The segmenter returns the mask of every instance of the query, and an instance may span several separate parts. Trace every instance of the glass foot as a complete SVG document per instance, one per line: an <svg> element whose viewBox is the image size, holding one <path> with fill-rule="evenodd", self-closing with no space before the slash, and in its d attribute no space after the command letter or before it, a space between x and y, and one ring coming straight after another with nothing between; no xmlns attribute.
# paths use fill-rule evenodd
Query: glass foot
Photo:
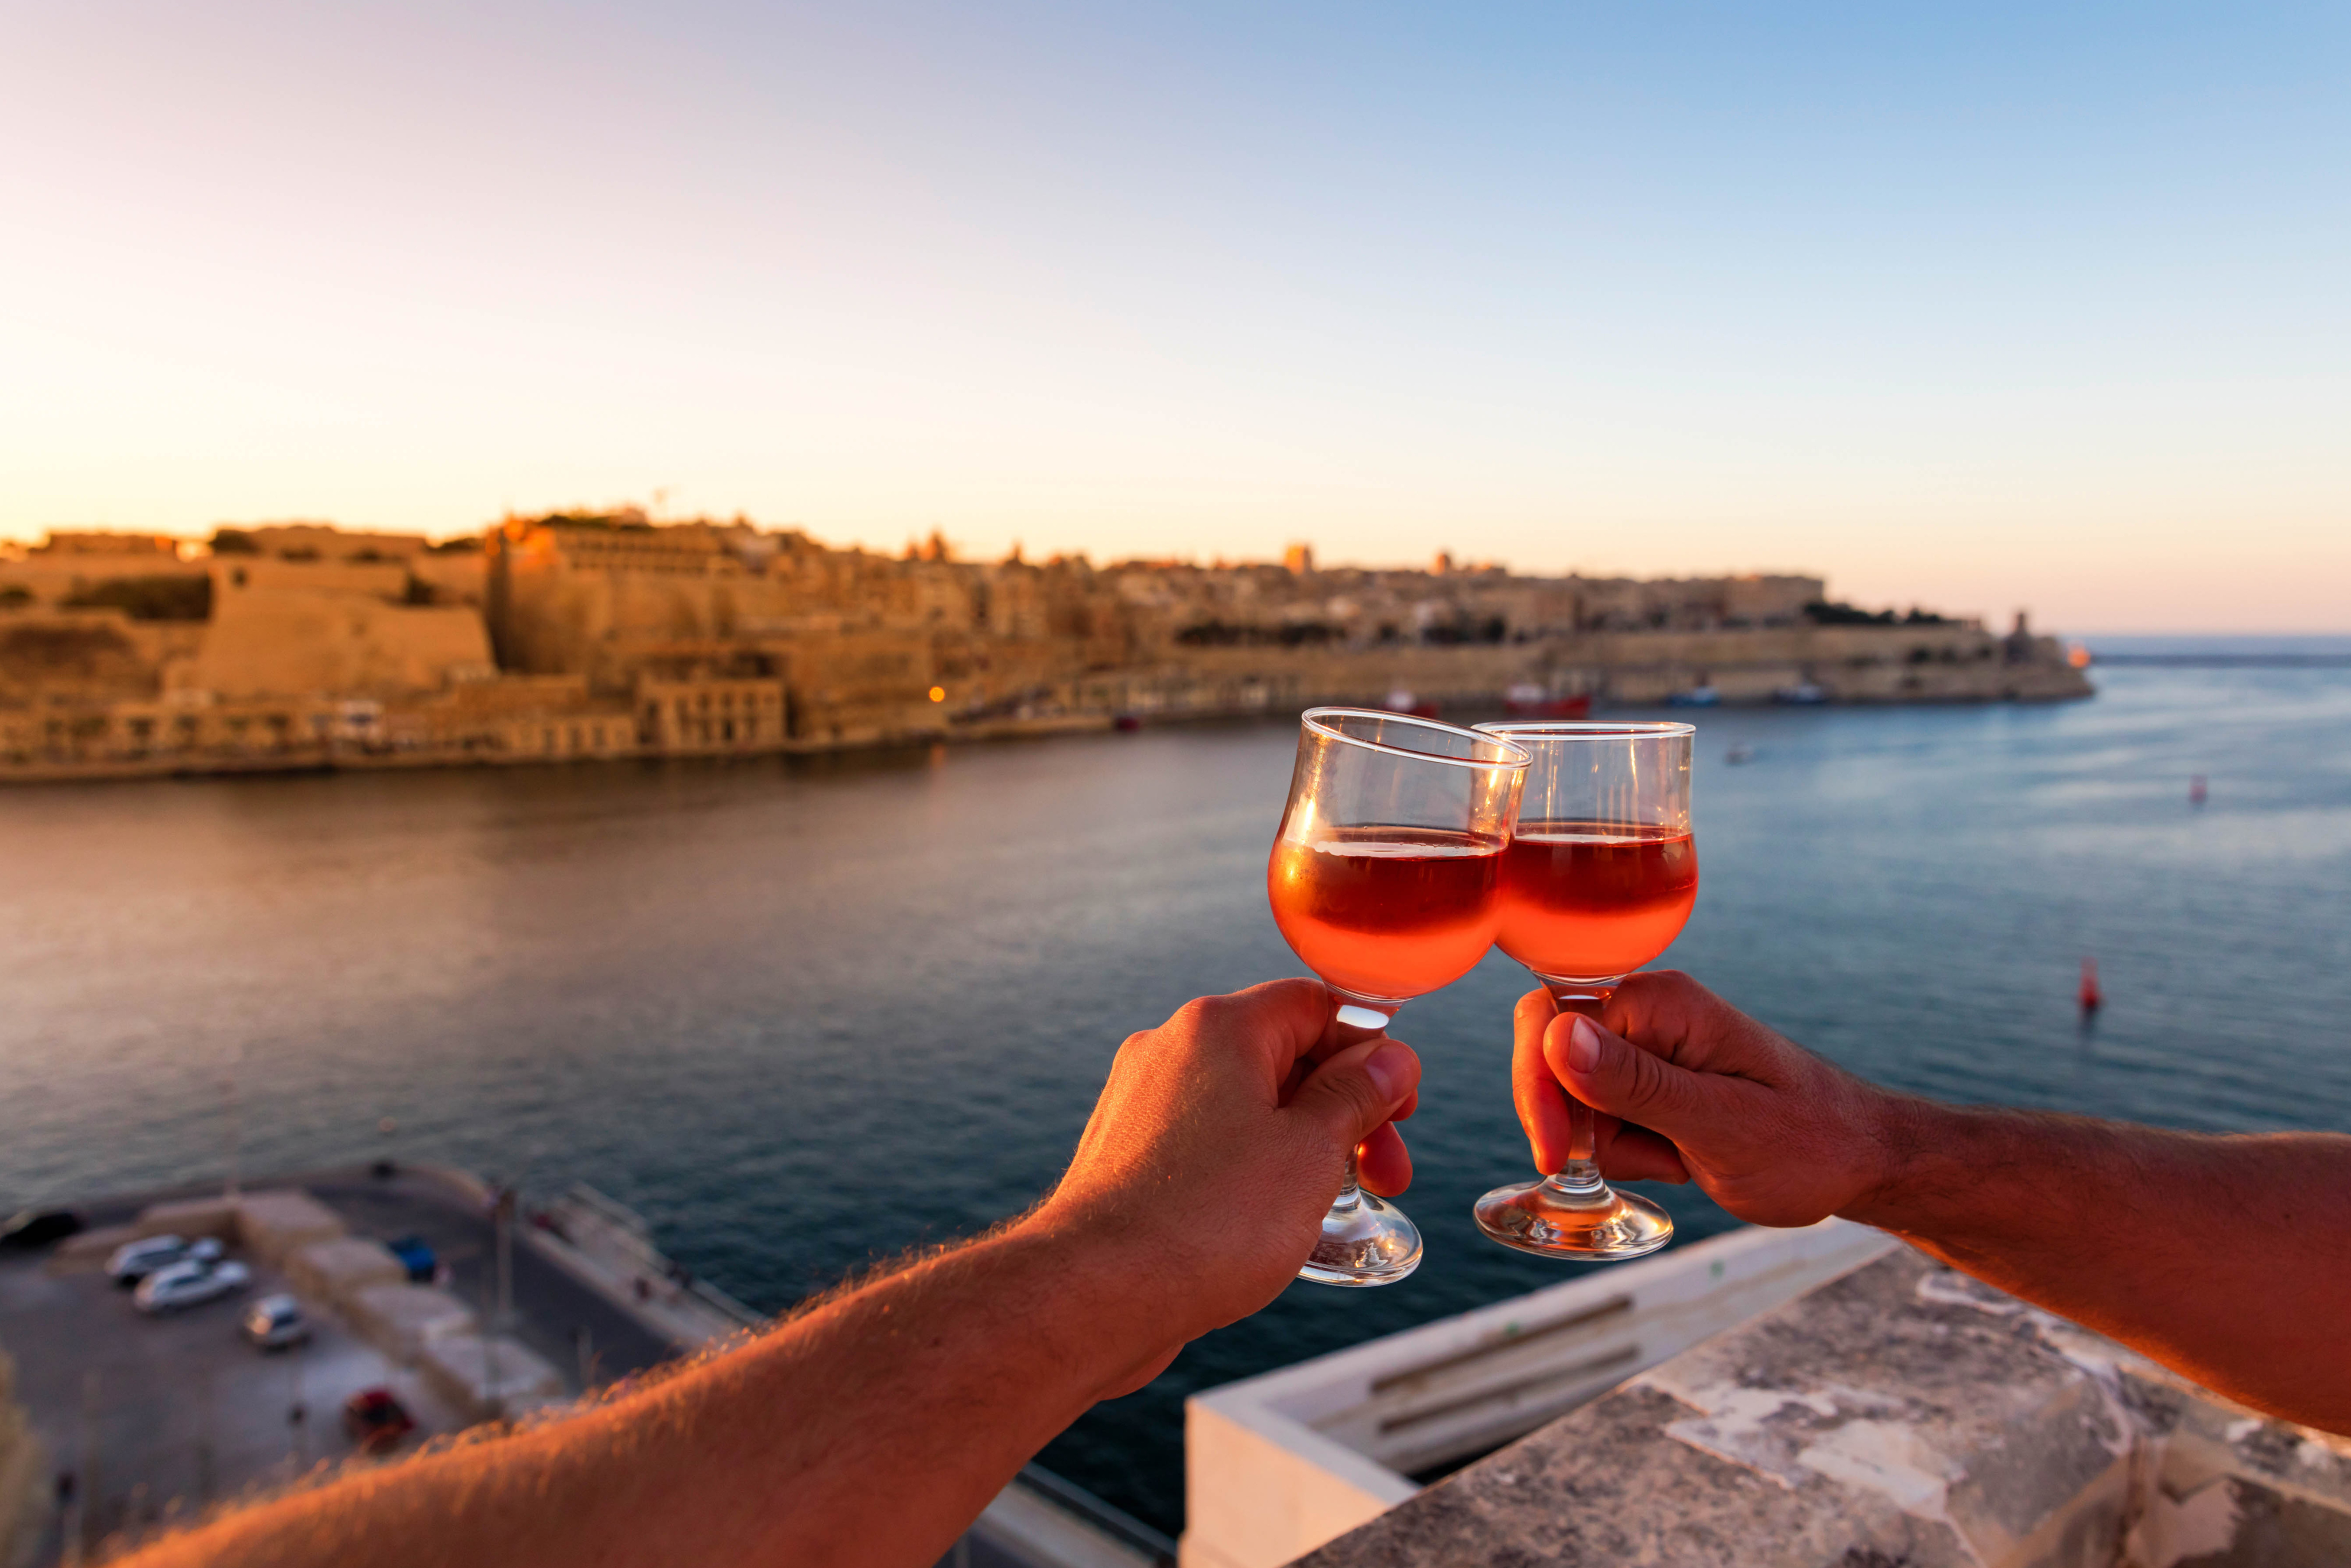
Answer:
<svg viewBox="0 0 2351 1568"><path fill-rule="evenodd" d="M1371 1192L1359 1190L1343 1196L1323 1218L1321 1238L1297 1277L1315 1283L1356 1288L1391 1284L1405 1279L1416 1269L1424 1254L1421 1236L1414 1223L1400 1210Z"/></svg>
<svg viewBox="0 0 2351 1568"><path fill-rule="evenodd" d="M1673 1221L1656 1204L1637 1196L1618 1193L1595 1177L1590 1186L1571 1186L1555 1177L1496 1188L1479 1199L1473 1211L1479 1228L1493 1240L1523 1252L1569 1260L1614 1260L1640 1257L1664 1247L1675 1232Z"/></svg>

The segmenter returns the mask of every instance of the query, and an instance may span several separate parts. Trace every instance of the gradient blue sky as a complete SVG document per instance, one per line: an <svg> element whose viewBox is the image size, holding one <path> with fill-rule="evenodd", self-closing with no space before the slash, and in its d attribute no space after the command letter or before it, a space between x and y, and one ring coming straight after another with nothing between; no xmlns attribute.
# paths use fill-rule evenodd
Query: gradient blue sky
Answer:
<svg viewBox="0 0 2351 1568"><path fill-rule="evenodd" d="M970 549L1267 557L1302 538L1330 559L1421 560L1437 547L1541 570L1821 570L1841 594L2105 629L2351 630L2351 12L2342 7L1847 7L1242 5L280 5L10 6L0 87L0 535L90 524L195 532L221 521L308 517L448 534L513 508L651 498L890 548L936 526Z"/></svg>

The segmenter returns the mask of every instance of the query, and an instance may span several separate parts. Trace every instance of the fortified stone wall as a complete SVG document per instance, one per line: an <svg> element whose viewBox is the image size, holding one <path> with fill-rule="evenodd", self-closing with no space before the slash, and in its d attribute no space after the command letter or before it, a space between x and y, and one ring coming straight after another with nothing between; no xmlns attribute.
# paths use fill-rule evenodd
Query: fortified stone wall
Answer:
<svg viewBox="0 0 2351 1568"><path fill-rule="evenodd" d="M1822 700L1842 702L2053 700L2088 695L2090 687L2053 639L2029 639L2022 644L1965 626L1869 626L1700 632L1597 633L1485 646L1400 645L1363 650L1201 649L1188 652L1161 677L1172 683L1181 677L1269 693L1266 702L1384 703L1390 694L1404 693L1439 706L1496 704L1513 687L1536 686L1553 696L1588 694L1604 702L1649 706L1710 686L1725 703L1765 702L1816 685Z"/></svg>
<svg viewBox="0 0 2351 1568"><path fill-rule="evenodd" d="M61 607L101 584L132 579L166 579L197 582L208 574L205 559L183 559L170 554L86 551L37 552L13 556L0 553L0 610L16 604Z"/></svg>
<svg viewBox="0 0 2351 1568"><path fill-rule="evenodd" d="M119 610L0 612L0 709L49 702L86 705L152 697L161 688L163 670L173 662L193 656L205 631L202 623L136 622Z"/></svg>
<svg viewBox="0 0 2351 1568"><path fill-rule="evenodd" d="M486 628L478 612L464 606L415 605L404 601L410 574L402 564L317 564L219 558L214 561L213 613L194 661L173 675L172 687L231 697L298 694L392 695L441 689L454 678L492 674L495 668Z"/></svg>

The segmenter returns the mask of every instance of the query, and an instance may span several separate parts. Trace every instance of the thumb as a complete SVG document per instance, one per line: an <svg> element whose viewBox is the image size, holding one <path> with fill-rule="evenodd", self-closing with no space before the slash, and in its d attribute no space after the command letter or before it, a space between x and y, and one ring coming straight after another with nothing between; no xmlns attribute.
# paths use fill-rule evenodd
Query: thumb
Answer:
<svg viewBox="0 0 2351 1568"><path fill-rule="evenodd" d="M1707 1075L1693 1072L1636 1046L1581 1014L1562 1013L1547 1027L1542 1042L1544 1060L1565 1088L1586 1105L1650 1129L1678 1143L1686 1133L1698 1132L1713 1095Z"/></svg>
<svg viewBox="0 0 2351 1568"><path fill-rule="evenodd" d="M1421 1070L1416 1052L1401 1042L1381 1037L1354 1044L1329 1058L1306 1080L1290 1100L1288 1111L1320 1129L1342 1150L1352 1150L1393 1115L1416 1090Z"/></svg>

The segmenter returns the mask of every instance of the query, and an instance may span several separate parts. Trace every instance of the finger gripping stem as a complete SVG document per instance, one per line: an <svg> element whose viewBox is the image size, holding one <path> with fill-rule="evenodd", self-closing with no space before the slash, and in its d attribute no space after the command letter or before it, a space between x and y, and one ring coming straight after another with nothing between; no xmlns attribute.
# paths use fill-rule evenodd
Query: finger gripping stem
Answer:
<svg viewBox="0 0 2351 1568"><path fill-rule="evenodd" d="M1590 984L1545 982L1559 1013L1581 1015L1599 1026L1602 1012L1614 990L1614 982ZM1573 1092L1564 1090L1570 1112L1570 1161L1575 1165L1590 1165L1597 1161L1596 1125L1593 1110Z"/></svg>

